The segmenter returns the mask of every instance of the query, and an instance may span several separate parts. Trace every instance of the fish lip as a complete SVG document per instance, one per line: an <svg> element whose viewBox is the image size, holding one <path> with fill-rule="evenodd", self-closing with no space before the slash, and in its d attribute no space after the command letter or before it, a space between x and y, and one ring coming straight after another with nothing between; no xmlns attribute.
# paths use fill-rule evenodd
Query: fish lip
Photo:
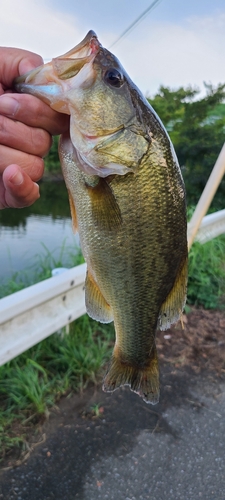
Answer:
<svg viewBox="0 0 225 500"><path fill-rule="evenodd" d="M76 54L80 52L82 52L82 50L86 48L87 52L89 49L91 54L96 54L99 50L101 46L96 34L93 30L90 30L82 41L69 51L64 54L64 55L57 57L57 59L64 58L70 58Z"/></svg>
<svg viewBox="0 0 225 500"><path fill-rule="evenodd" d="M52 59L51 62L41 65L26 73L16 78L13 83L14 89L20 92L29 92L29 86L36 85L36 86L57 84L57 79L60 78L60 71L59 67L61 67L62 63L66 61L68 66L68 72L70 67L76 66L76 61L78 66L78 73L82 66L95 58L100 49L101 45L94 31L90 30L82 41L69 51L62 55Z"/></svg>

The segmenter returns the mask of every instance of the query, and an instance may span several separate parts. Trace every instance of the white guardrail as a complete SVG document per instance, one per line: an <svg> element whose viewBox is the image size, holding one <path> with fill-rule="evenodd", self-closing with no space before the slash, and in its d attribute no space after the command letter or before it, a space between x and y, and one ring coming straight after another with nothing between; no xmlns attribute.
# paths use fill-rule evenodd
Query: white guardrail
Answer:
<svg viewBox="0 0 225 500"><path fill-rule="evenodd" d="M85 313L84 285L86 272L86 264L82 264L44 281L8 296L0 300L0 366L4 364L29 348L73 321ZM203 243L225 232L225 210L223 210L204 217L195 239ZM188 230L192 230L189 225Z"/></svg>
<svg viewBox="0 0 225 500"><path fill-rule="evenodd" d="M58 330L84 314L85 312L84 284L86 271L86 263L68 270L63 273L31 286L4 298L0 299L0 366L4 364Z"/></svg>
<svg viewBox="0 0 225 500"><path fill-rule="evenodd" d="M195 238L195 241L198 241L203 244L220 235L221 234L225 233L225 209L208 215L203 218ZM188 234L190 230L191 232L191 221L188 225Z"/></svg>

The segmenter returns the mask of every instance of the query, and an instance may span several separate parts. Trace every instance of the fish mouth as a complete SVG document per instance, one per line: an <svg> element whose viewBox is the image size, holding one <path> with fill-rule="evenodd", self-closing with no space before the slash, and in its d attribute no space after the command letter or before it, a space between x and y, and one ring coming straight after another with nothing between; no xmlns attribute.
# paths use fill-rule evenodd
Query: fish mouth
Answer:
<svg viewBox="0 0 225 500"><path fill-rule="evenodd" d="M70 138L74 148L76 149L81 169L88 174L92 175L97 173L100 176L105 177L112 174L123 175L133 170L130 168L120 164L119 159L115 158L115 162L109 161L105 167L102 165L98 166L98 155L104 154L106 148L110 146L113 142L117 140L119 135L124 133L125 128L123 124L115 128L109 129L101 128L90 122L89 117L85 120L83 126L82 109L79 109L79 100L83 90L90 89L94 84L98 75L96 66L94 63L96 56L104 50L97 37L94 31L91 30L81 42L64 55L55 58L50 62L42 65L15 79L14 83L14 87L17 92L26 93L36 96L46 103L53 109L59 112L70 115Z"/></svg>
<svg viewBox="0 0 225 500"><path fill-rule="evenodd" d="M93 76L92 63L100 49L101 45L98 40L97 35L91 30L81 42L68 52L61 56L53 58L51 62L42 65L15 79L13 84L16 91L23 93L28 93L38 97L49 105L54 109L60 112L70 114L69 110L64 97L66 91L75 86L76 88L84 86L91 85L93 81Z"/></svg>

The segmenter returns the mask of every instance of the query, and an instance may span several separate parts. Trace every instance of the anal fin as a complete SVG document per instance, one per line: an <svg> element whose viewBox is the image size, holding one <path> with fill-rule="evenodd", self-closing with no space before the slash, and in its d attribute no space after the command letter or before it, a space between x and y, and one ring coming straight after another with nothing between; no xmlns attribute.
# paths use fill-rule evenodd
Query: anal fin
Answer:
<svg viewBox="0 0 225 500"><path fill-rule="evenodd" d="M181 265L174 284L173 287L161 307L158 320L157 328L161 330L165 330L169 328L171 324L176 323L180 318L186 301L187 285L188 263L187 256Z"/></svg>
<svg viewBox="0 0 225 500"><path fill-rule="evenodd" d="M108 323L113 321L113 314L109 304L106 301L89 271L87 271L86 279L85 284L85 299L87 312L90 317L94 319L103 323Z"/></svg>

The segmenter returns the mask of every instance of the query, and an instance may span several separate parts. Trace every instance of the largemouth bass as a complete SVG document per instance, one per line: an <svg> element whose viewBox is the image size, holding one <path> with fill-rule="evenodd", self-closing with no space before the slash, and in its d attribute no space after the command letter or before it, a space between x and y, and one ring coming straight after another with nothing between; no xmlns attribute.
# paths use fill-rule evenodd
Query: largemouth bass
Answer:
<svg viewBox="0 0 225 500"><path fill-rule="evenodd" d="M181 173L173 147L166 131L157 115L127 74L115 56L101 46L94 32L90 31L82 42L69 52L17 79L15 85L16 90L37 96L56 110L70 115L70 134L61 136L59 148L60 159L69 197L74 230L79 230L81 246L87 265L85 292L87 312L93 318L105 324L114 320L116 339L111 361L103 383L104 391L113 391L123 385L128 385L148 403L157 404L159 397L159 375L155 336L157 328L166 329L180 318L185 302L187 278L187 249L185 192Z"/></svg>

